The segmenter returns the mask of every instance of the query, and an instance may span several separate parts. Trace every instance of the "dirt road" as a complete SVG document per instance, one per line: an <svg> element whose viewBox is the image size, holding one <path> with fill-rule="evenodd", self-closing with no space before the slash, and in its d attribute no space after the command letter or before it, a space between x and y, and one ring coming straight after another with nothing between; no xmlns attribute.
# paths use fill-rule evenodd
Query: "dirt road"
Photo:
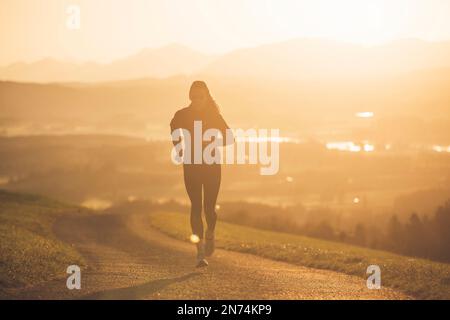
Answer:
<svg viewBox="0 0 450 320"><path fill-rule="evenodd" d="M209 260L211 266L200 271L194 268L195 249L193 245L169 238L149 226L148 215L116 215L66 216L57 221L54 227L55 234L61 239L75 246L87 260L87 266L82 269L81 280L82 286L81 290L67 290L65 269L62 271L61 278L16 292L11 298L72 299L407 299L405 295L389 289L373 290L367 289L364 279L335 272L313 269L270 260L251 255L219 250Z"/></svg>

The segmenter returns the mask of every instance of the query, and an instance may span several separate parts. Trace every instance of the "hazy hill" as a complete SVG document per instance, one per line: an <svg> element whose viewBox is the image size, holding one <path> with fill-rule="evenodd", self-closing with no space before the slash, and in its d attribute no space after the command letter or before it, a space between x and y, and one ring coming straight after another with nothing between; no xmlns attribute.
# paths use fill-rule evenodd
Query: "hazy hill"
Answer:
<svg viewBox="0 0 450 320"><path fill-rule="evenodd" d="M244 78L205 77L214 96L231 125L235 127L277 127L283 130L295 130L296 135L324 129L333 131L341 121L354 121L356 111L375 111L377 121L386 120L379 129L382 134L412 134L423 137L437 131L449 133L446 127L450 102L450 93L447 89L450 78L450 68L405 73L401 75L367 79L343 79L339 81L280 81L263 79L250 81ZM109 133L124 133L128 131L160 130L165 135L171 117L176 110L188 104L188 93L190 82L195 78L176 77L164 79L148 79L91 84L37 84L0 82L0 126L11 125L16 120L24 120L44 124L65 122L67 134L77 127L90 126L101 127ZM441 123L426 131L426 122L438 119Z"/></svg>

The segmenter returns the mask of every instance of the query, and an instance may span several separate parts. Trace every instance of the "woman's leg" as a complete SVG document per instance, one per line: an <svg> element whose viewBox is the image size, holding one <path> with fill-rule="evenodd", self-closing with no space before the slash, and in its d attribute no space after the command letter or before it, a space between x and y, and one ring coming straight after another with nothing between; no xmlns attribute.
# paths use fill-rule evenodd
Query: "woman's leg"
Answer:
<svg viewBox="0 0 450 320"><path fill-rule="evenodd" d="M203 223L201 215L202 207L202 182L199 175L199 170L196 170L195 165L184 165L184 180L186 189L191 202L191 209L190 218L192 233L196 235L202 240L204 235L203 227Z"/></svg>
<svg viewBox="0 0 450 320"><path fill-rule="evenodd" d="M214 237L214 233L217 217L215 208L221 181L221 169L220 165L209 165L208 170L204 170L208 173L205 174L203 186L204 190L204 205L205 215L207 226L207 233L206 237Z"/></svg>

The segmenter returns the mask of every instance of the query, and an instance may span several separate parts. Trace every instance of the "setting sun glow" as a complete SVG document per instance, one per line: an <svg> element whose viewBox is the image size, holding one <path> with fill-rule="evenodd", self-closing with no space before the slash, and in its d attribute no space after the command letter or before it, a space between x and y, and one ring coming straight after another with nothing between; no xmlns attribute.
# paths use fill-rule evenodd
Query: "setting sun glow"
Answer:
<svg viewBox="0 0 450 320"><path fill-rule="evenodd" d="M0 66L21 60L33 61L47 57L62 59L90 60L104 62L119 58L149 47L159 47L173 43L179 43L204 52L221 53L243 47L249 47L296 38L320 38L369 45L374 45L405 38L418 38L429 41L450 39L450 2L438 0L392 0L344 0L340 1L326 0L309 1L303 0L221 0L215 1L197 0L189 1L175 0L159 1L133 0L124 2L116 0L101 0L49 1L3 0L0 12L0 43L9 43L0 50ZM68 29L65 22L67 5L76 5L80 6L81 20L80 28L76 30Z"/></svg>

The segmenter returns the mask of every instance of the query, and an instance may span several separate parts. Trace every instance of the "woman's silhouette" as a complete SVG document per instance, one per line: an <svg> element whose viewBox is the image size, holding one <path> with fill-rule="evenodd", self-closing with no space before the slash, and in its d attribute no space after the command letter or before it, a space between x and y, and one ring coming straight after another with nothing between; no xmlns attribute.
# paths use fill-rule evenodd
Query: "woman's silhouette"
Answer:
<svg viewBox="0 0 450 320"><path fill-rule="evenodd" d="M215 164L185 164L183 165L185 186L191 202L191 214L190 218L192 233L198 237L197 248L197 267L203 267L209 265L204 256L211 256L214 250L214 235L217 216L215 208L221 180L221 166L219 163ZM194 81L191 86L189 96L191 103L188 107L182 109L176 112L170 124L172 132L177 129L184 129L189 131L191 140L190 149L191 155L190 159L194 159L194 121L201 121L203 130L214 129L221 131L223 137L226 137L226 129L230 129L221 115L218 107L213 99L205 82L201 81ZM207 227L205 232L202 219L202 196L204 197L203 204ZM203 141L202 154L206 145ZM175 146L178 141L174 141Z"/></svg>

